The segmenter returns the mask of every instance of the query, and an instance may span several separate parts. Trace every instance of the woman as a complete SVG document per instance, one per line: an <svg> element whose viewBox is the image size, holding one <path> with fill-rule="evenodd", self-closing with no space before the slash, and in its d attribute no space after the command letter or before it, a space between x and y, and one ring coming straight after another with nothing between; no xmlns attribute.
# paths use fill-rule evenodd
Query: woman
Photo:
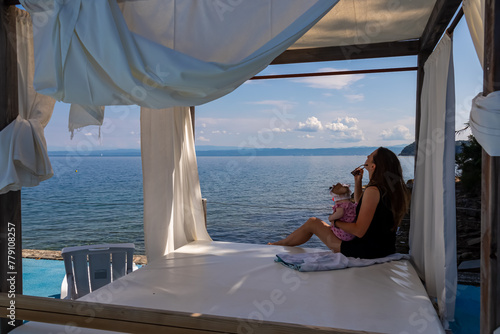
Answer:
<svg viewBox="0 0 500 334"><path fill-rule="evenodd" d="M362 185L363 169L359 169L359 173L354 176L355 184L354 198L358 205L356 209L356 219L354 223L334 221L334 226L356 236L352 241L342 241L333 233L330 225L320 219L313 217L286 238L270 244L274 245L295 246L300 245L308 241L314 234L334 252L340 252L348 257L371 258L383 257L395 253L396 230L407 210L409 202L406 186L402 177L402 170L399 160L395 154L386 148L380 147L368 156L364 168L368 171L370 180L363 194Z"/></svg>

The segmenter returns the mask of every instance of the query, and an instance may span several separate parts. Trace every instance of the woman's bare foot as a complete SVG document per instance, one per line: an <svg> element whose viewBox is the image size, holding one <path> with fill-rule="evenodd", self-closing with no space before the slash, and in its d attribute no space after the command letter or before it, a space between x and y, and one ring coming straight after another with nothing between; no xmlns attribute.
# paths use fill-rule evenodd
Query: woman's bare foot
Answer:
<svg viewBox="0 0 500 334"><path fill-rule="evenodd" d="M283 239L275 242L269 242L268 245L278 245L285 246L287 245L286 240L287 239Z"/></svg>

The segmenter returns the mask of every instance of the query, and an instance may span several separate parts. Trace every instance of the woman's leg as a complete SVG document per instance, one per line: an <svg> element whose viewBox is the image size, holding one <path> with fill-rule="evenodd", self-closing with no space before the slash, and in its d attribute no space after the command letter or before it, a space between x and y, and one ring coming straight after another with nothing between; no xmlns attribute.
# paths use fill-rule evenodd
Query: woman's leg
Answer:
<svg viewBox="0 0 500 334"><path fill-rule="evenodd" d="M302 244L306 242L311 238L313 234L319 237L320 240L332 250L336 252L340 251L341 240L336 237L332 231L330 225L319 219L315 217L311 217L303 225L293 232L287 237L279 241L273 243L269 243L270 245L297 246Z"/></svg>

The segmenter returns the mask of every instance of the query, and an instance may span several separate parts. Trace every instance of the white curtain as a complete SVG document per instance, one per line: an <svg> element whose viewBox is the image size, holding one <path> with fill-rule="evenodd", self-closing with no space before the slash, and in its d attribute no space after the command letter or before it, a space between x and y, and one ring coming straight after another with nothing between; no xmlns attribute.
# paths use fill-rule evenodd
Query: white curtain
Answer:
<svg viewBox="0 0 500 334"><path fill-rule="evenodd" d="M141 142L143 173L144 209L144 225L146 249L148 257L148 261L152 261L194 240L211 240L206 230L196 158L193 132L189 107L176 107L162 110L141 108Z"/></svg>
<svg viewBox="0 0 500 334"><path fill-rule="evenodd" d="M437 299L439 314L445 326L454 319L454 315L457 279L456 250L455 175L455 102L454 75L451 38L445 35L424 65L424 81L421 99L421 118L417 157L411 205L410 254L420 276L424 281L429 295Z"/></svg>
<svg viewBox="0 0 500 334"><path fill-rule="evenodd" d="M477 53L480 62L483 67L484 55L484 23L483 25L484 18L485 0L463 0L463 9L464 13L471 37Z"/></svg>
<svg viewBox="0 0 500 334"><path fill-rule="evenodd" d="M172 0L124 1L118 4L116 0L101 1L63 0L42 1L35 0L21 0L22 5L31 13L34 22L41 22L36 26L37 36L35 41L36 59L35 89L39 92L65 102L93 106L135 104L146 107L159 109L176 106L187 106L203 104L227 94L264 68L276 57L290 46L336 4L339 0L246 0L224 1Z"/></svg>
<svg viewBox="0 0 500 334"><path fill-rule="evenodd" d="M472 133L476 139L487 153L491 156L500 156L500 91L496 91L484 96L480 93L473 99L469 122Z"/></svg>
<svg viewBox="0 0 500 334"><path fill-rule="evenodd" d="M33 87L34 68L32 23L28 13L16 8L16 28L18 67L18 88L19 116L0 132L0 169L2 173L0 177L0 194L18 190L24 187L32 187L53 176L53 171L47 153L47 149L44 134L44 128L50 120L55 102L52 98L38 94Z"/></svg>
<svg viewBox="0 0 500 334"><path fill-rule="evenodd" d="M485 96L481 93L473 99L471 112L469 122L472 133L476 139L486 152L491 156L500 156L500 122L500 92L493 92ZM463 7L468 26L480 63L484 67L484 24L485 4L485 0L464 0Z"/></svg>

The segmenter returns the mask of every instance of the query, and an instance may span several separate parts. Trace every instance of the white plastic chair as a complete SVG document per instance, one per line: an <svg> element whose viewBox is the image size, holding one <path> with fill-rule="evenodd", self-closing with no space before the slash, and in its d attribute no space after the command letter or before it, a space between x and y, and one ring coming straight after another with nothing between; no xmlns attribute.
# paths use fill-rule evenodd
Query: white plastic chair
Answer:
<svg viewBox="0 0 500 334"><path fill-rule="evenodd" d="M107 244L67 247L62 249L62 256L64 260L67 283L67 295L66 299L77 299L133 271L133 254L136 246L132 243L125 243L123 244Z"/></svg>

